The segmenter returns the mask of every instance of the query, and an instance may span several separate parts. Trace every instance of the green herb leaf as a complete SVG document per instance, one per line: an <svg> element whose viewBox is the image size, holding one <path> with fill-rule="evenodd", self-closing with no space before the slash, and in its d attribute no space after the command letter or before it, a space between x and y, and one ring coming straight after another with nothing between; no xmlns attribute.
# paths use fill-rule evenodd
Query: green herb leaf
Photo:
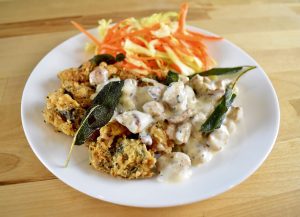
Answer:
<svg viewBox="0 0 300 217"><path fill-rule="evenodd" d="M239 72L244 68L251 68L254 66L236 66L238 67L224 68L213 68L209 70L194 74L189 76L190 79L196 75L205 76L218 76L232 74Z"/></svg>
<svg viewBox="0 0 300 217"><path fill-rule="evenodd" d="M109 54L105 54L95 55L91 60L90 58L90 62L95 63L93 64L98 65L102 62L106 62L109 65L113 64L117 62L123 61L125 59L125 55L122 53L120 53L116 55L116 58L113 56Z"/></svg>
<svg viewBox="0 0 300 217"><path fill-rule="evenodd" d="M125 55L122 53L120 53L116 55L116 62L119 62L124 60L125 59Z"/></svg>
<svg viewBox="0 0 300 217"><path fill-rule="evenodd" d="M79 145L83 144L86 139L97 129L105 125L111 118L118 103L122 93L121 91L125 81L113 81L115 82L110 82L106 85L101 90L94 99L91 106L87 111L85 116L81 124L74 137L74 145Z"/></svg>
<svg viewBox="0 0 300 217"><path fill-rule="evenodd" d="M219 103L215 109L201 127L201 131L205 133L210 133L216 129L220 128L221 125L225 117L227 112L230 107L236 96L236 95L232 93L232 89L229 87L227 87L226 91L222 98L221 97L221 102Z"/></svg>
<svg viewBox="0 0 300 217"><path fill-rule="evenodd" d="M65 165L67 165L70 159L71 153L74 145L82 145L95 131L103 126L109 122L114 113L114 111L118 103L122 93L122 88L124 84L124 81L114 81L116 82L111 82L104 86L94 99L91 107L87 111L86 115L81 123L79 128L74 136L70 151Z"/></svg>
<svg viewBox="0 0 300 217"><path fill-rule="evenodd" d="M80 127L76 133L74 137L74 145L82 145L85 141L88 138L98 129L108 123L114 113L106 107L102 105L95 105L90 111L86 116L86 117L82 123L81 123Z"/></svg>
<svg viewBox="0 0 300 217"><path fill-rule="evenodd" d="M210 115L207 119L202 125L200 130L205 133L210 133L214 131L216 129L220 128L225 117L227 112L231 106L236 96L233 92L234 87L241 76L242 76L247 72L257 67L255 66L250 66L243 71L239 74L239 75L235 80L235 81L228 85L225 91L225 94L221 97L220 102L216 107L215 109Z"/></svg>
<svg viewBox="0 0 300 217"><path fill-rule="evenodd" d="M92 106L101 104L106 106L115 108L119 101L119 99L122 93L121 91L123 87L124 83L124 81L113 81L115 82L110 82L104 86L101 90L96 96L93 100L92 105Z"/></svg>
<svg viewBox="0 0 300 217"><path fill-rule="evenodd" d="M110 64L114 64L116 61L114 57L112 55L108 54L99 54L101 55L96 55L91 59L89 60L96 65L99 65L101 62L105 62L110 65Z"/></svg>
<svg viewBox="0 0 300 217"><path fill-rule="evenodd" d="M167 85L168 85L172 83L172 82L176 82L179 80L179 76L178 73L172 72L174 71L169 71L166 78L164 82L166 86Z"/></svg>

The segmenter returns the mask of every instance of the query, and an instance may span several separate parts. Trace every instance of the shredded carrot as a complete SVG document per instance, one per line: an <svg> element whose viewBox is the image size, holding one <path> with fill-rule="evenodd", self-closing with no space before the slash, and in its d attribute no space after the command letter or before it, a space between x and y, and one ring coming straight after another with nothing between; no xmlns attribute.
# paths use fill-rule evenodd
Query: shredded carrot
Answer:
<svg viewBox="0 0 300 217"><path fill-rule="evenodd" d="M155 60L158 58L154 57L140 56L139 55L139 59L144 60Z"/></svg>
<svg viewBox="0 0 300 217"><path fill-rule="evenodd" d="M179 15L178 28L178 32L183 33L184 33L185 28L185 24L188 10L188 3L184 3L182 4L181 5Z"/></svg>
<svg viewBox="0 0 300 217"><path fill-rule="evenodd" d="M115 55L122 53L127 57L124 61L117 63L119 67L122 67L129 72L131 70L139 76L155 75L161 78L165 76L169 68L179 73L183 73L184 69L170 59L165 49L165 46L169 47L178 57L183 64L189 64L189 63L186 57L196 57L203 63L203 70L207 70L212 66L213 62L210 56L208 55L206 45L202 42L205 40L218 40L222 39L221 37L211 36L189 30L186 29L186 21L188 10L188 3L181 4L178 19L178 26L176 31L164 37L159 37L153 32L158 31L164 31L160 22L155 23L151 26L143 27L139 25L131 24L131 20L129 19L122 20L111 27L107 28L107 31L104 37L101 41L88 32L76 22L72 21L70 22L96 44L96 54L108 54ZM154 47L155 51L153 56L142 55L137 53L133 53L125 50L124 45L126 40L130 40L134 44L149 50L149 43L154 42ZM138 66L129 61L129 57L142 64ZM146 70L147 74L143 72Z"/></svg>
<svg viewBox="0 0 300 217"><path fill-rule="evenodd" d="M191 55L190 51L189 53L188 50L184 47L186 46L184 46L180 43L179 43L178 39L177 42L178 44L173 43L171 39L168 37L164 38L162 38L162 41L169 45L178 55L181 55L180 51L181 52L187 55Z"/></svg>
<svg viewBox="0 0 300 217"><path fill-rule="evenodd" d="M152 60L148 60L148 61L143 62L149 67L152 68L156 68L157 70L158 66L156 62Z"/></svg>
<svg viewBox="0 0 300 217"><path fill-rule="evenodd" d="M101 46L101 43L91 34L84 29L81 25L74 21L71 21L71 22L77 29L83 33L94 42L97 46Z"/></svg>
<svg viewBox="0 0 300 217"><path fill-rule="evenodd" d="M151 31L156 30L160 27L160 24L156 24L151 27L145 28L141 30L137 30L129 33L124 32L124 28L123 28L118 31L122 32L122 36L118 36L110 34L111 35L107 35L107 36L104 40L111 43L115 41L117 41L123 39L127 37L138 36L142 36L150 33ZM115 37L112 37L113 36Z"/></svg>
<svg viewBox="0 0 300 217"><path fill-rule="evenodd" d="M135 43L141 46L145 46L145 44L141 39L134 37L130 37L130 40Z"/></svg>
<svg viewBox="0 0 300 217"><path fill-rule="evenodd" d="M205 35L197 32L189 31L188 29L188 33L189 33L194 36L199 37L201 39L216 40L220 40L223 38L221 37L215 36L211 36Z"/></svg>
<svg viewBox="0 0 300 217"><path fill-rule="evenodd" d="M177 72L181 74L181 70L176 64L172 63L173 64L170 64L171 69L172 68Z"/></svg>
<svg viewBox="0 0 300 217"><path fill-rule="evenodd" d="M109 29L104 39L103 38L103 42L107 42L110 38L111 39L113 35L114 35L116 31L119 27L121 23L125 21L126 20L122 20L120 21Z"/></svg>
<svg viewBox="0 0 300 217"><path fill-rule="evenodd" d="M143 68L142 68L131 63L127 62L124 64L126 67L126 68L131 69L145 69Z"/></svg>
<svg viewBox="0 0 300 217"><path fill-rule="evenodd" d="M154 26L143 28L145 29L134 31L132 32L127 35L128 37L130 36L134 36L148 34L152 31L156 30L160 28L160 24L158 23L156 24L152 25Z"/></svg>
<svg viewBox="0 0 300 217"><path fill-rule="evenodd" d="M162 78L163 77L162 74L161 70L152 70L153 73L157 75L156 76L159 78Z"/></svg>
<svg viewBox="0 0 300 217"><path fill-rule="evenodd" d="M177 33L174 34L174 37L184 40L191 42L200 42L202 41L198 39L200 38L196 38L190 35L182 34L177 32Z"/></svg>

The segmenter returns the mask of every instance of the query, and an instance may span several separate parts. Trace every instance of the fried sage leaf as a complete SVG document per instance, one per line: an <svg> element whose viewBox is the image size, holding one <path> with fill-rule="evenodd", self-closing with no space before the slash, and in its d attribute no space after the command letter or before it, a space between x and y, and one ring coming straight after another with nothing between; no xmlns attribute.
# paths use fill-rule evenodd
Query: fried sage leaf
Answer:
<svg viewBox="0 0 300 217"><path fill-rule="evenodd" d="M88 109L86 114L81 123L79 128L75 134L67 160L65 165L67 165L70 159L71 153L74 145L82 145L95 131L103 126L109 122L114 113L114 111L118 103L122 93L122 88L124 84L124 81L114 81L116 82L111 82L104 86L102 90L98 93L93 102L91 107Z"/></svg>
<svg viewBox="0 0 300 217"><path fill-rule="evenodd" d="M92 105L88 110L81 124L74 137L74 144L79 145L83 144L88 137L97 129L105 125L111 118L118 103L122 93L121 91L125 81L115 81L111 82L104 86L94 99Z"/></svg>
<svg viewBox="0 0 300 217"><path fill-rule="evenodd" d="M123 61L125 59L125 55L121 53L116 55L116 58L113 56L109 54L103 54L95 55L91 60L90 58L90 62L95 63L93 64L98 65L102 62L106 62L109 65L113 64L117 62Z"/></svg>
<svg viewBox="0 0 300 217"><path fill-rule="evenodd" d="M221 125L226 116L227 111L228 111L232 104L236 96L233 92L234 87L241 76L242 76L247 72L257 67L255 66L250 66L252 67L248 67L243 71L241 72L235 80L235 81L228 85L226 89L225 94L221 97L220 102L215 108L215 109L210 115L207 119L202 125L200 130L205 133L210 133L214 131L216 129L220 128Z"/></svg>
<svg viewBox="0 0 300 217"><path fill-rule="evenodd" d="M166 86L167 85L168 85L172 83L172 82L176 82L179 80L179 76L178 73L172 72L174 71L169 71L166 78L164 82Z"/></svg>
<svg viewBox="0 0 300 217"><path fill-rule="evenodd" d="M201 127L201 131L205 133L210 133L216 129L220 128L221 125L223 121L226 116L226 114L234 100L236 96L233 92L232 88L228 86L224 95L222 96L221 101L217 106L215 109Z"/></svg>
<svg viewBox="0 0 300 217"><path fill-rule="evenodd" d="M189 76L190 79L196 75L205 76L216 76L227 75L237 73L241 71L242 69L246 68L251 68L254 66L236 66L238 67L224 68L213 68L209 70L194 74Z"/></svg>
<svg viewBox="0 0 300 217"><path fill-rule="evenodd" d="M91 136L94 131L103 126L109 121L113 114L108 108L102 105L97 105L93 107L92 108L86 116L86 117L82 122L79 128L74 137L74 145L82 145L89 136Z"/></svg>
<svg viewBox="0 0 300 217"><path fill-rule="evenodd" d="M113 81L115 82L110 82L104 86L101 90L96 96L93 100L92 105L93 106L102 104L109 107L115 107L119 101L119 99L121 95L121 91L123 87L124 83L124 81Z"/></svg>
<svg viewBox="0 0 300 217"><path fill-rule="evenodd" d="M118 55L117 53L115 60L116 58L116 62L119 62L124 60L125 59L125 55L123 53L119 53Z"/></svg>

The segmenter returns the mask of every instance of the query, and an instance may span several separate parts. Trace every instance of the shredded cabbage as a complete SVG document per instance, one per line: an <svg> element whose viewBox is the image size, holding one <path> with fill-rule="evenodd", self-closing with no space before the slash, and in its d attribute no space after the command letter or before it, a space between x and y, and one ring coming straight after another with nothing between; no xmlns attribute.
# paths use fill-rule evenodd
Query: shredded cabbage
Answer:
<svg viewBox="0 0 300 217"><path fill-rule="evenodd" d="M139 22L142 26L143 27L149 27L157 23L163 23L168 25L171 22L175 20L177 21L178 17L178 13L176 12L167 12L165 13L155 13L150 16L142 18Z"/></svg>
<svg viewBox="0 0 300 217"><path fill-rule="evenodd" d="M208 67L203 64L202 59L204 57L199 58L199 53L201 56L201 50L199 50L198 55L194 53L195 45L182 38L175 36L178 32L179 24L178 20L179 16L177 12L168 12L164 13L155 13L150 16L139 19L133 18L135 17L128 18L118 23L118 27L112 34L112 31L108 32L111 27L112 29L112 20L108 20L102 19L98 21L99 25L98 28L99 44L87 43L84 49L89 52L106 52L111 48L111 54L114 55L121 51L116 51L113 49L122 50L126 57L124 61L131 64L130 70L143 75L147 75L147 71L152 72L160 70L163 76L167 75L168 69L177 70L181 73L187 76L202 71ZM106 48L101 51L101 43L106 43ZM213 64L213 60L208 61ZM188 35L189 38L194 35Z"/></svg>
<svg viewBox="0 0 300 217"><path fill-rule="evenodd" d="M98 21L99 26L98 27L98 34L101 40L103 40L106 35L109 28L112 22L112 20L110 19L108 20L102 19Z"/></svg>
<svg viewBox="0 0 300 217"><path fill-rule="evenodd" d="M167 46L164 46L165 49L170 59L180 68L182 73L187 76L188 76L195 73L195 71L191 68L186 65L182 62L171 48Z"/></svg>

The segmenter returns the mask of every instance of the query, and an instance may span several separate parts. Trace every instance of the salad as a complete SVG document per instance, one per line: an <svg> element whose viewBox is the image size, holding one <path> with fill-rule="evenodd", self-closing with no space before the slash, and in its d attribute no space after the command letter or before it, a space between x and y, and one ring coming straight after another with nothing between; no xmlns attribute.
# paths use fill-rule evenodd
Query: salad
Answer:
<svg viewBox="0 0 300 217"><path fill-rule="evenodd" d="M175 12L169 12L151 15L140 19L128 18L112 25L110 20L99 20L98 36L92 35L76 22L71 22L92 41L85 46L86 52L92 52L94 56L88 61L75 68L67 69L57 74L61 84L59 89L48 95L43 113L45 122L53 125L54 129L67 135L72 136L73 140L66 164L68 164L74 146L83 144L89 149L89 163L95 169L117 177L132 179L155 177L164 182L177 182L188 178L192 175L191 168L202 164L211 160L214 154L224 148L228 142L230 137L237 129L237 125L243 115L241 107L233 106L233 102L237 95L237 82L242 75L256 67L254 66L237 66L230 68L215 68L216 62L208 54L205 44L205 40L223 40L219 37L209 36L186 29L185 24L188 8L188 3L181 4L179 15Z"/></svg>

